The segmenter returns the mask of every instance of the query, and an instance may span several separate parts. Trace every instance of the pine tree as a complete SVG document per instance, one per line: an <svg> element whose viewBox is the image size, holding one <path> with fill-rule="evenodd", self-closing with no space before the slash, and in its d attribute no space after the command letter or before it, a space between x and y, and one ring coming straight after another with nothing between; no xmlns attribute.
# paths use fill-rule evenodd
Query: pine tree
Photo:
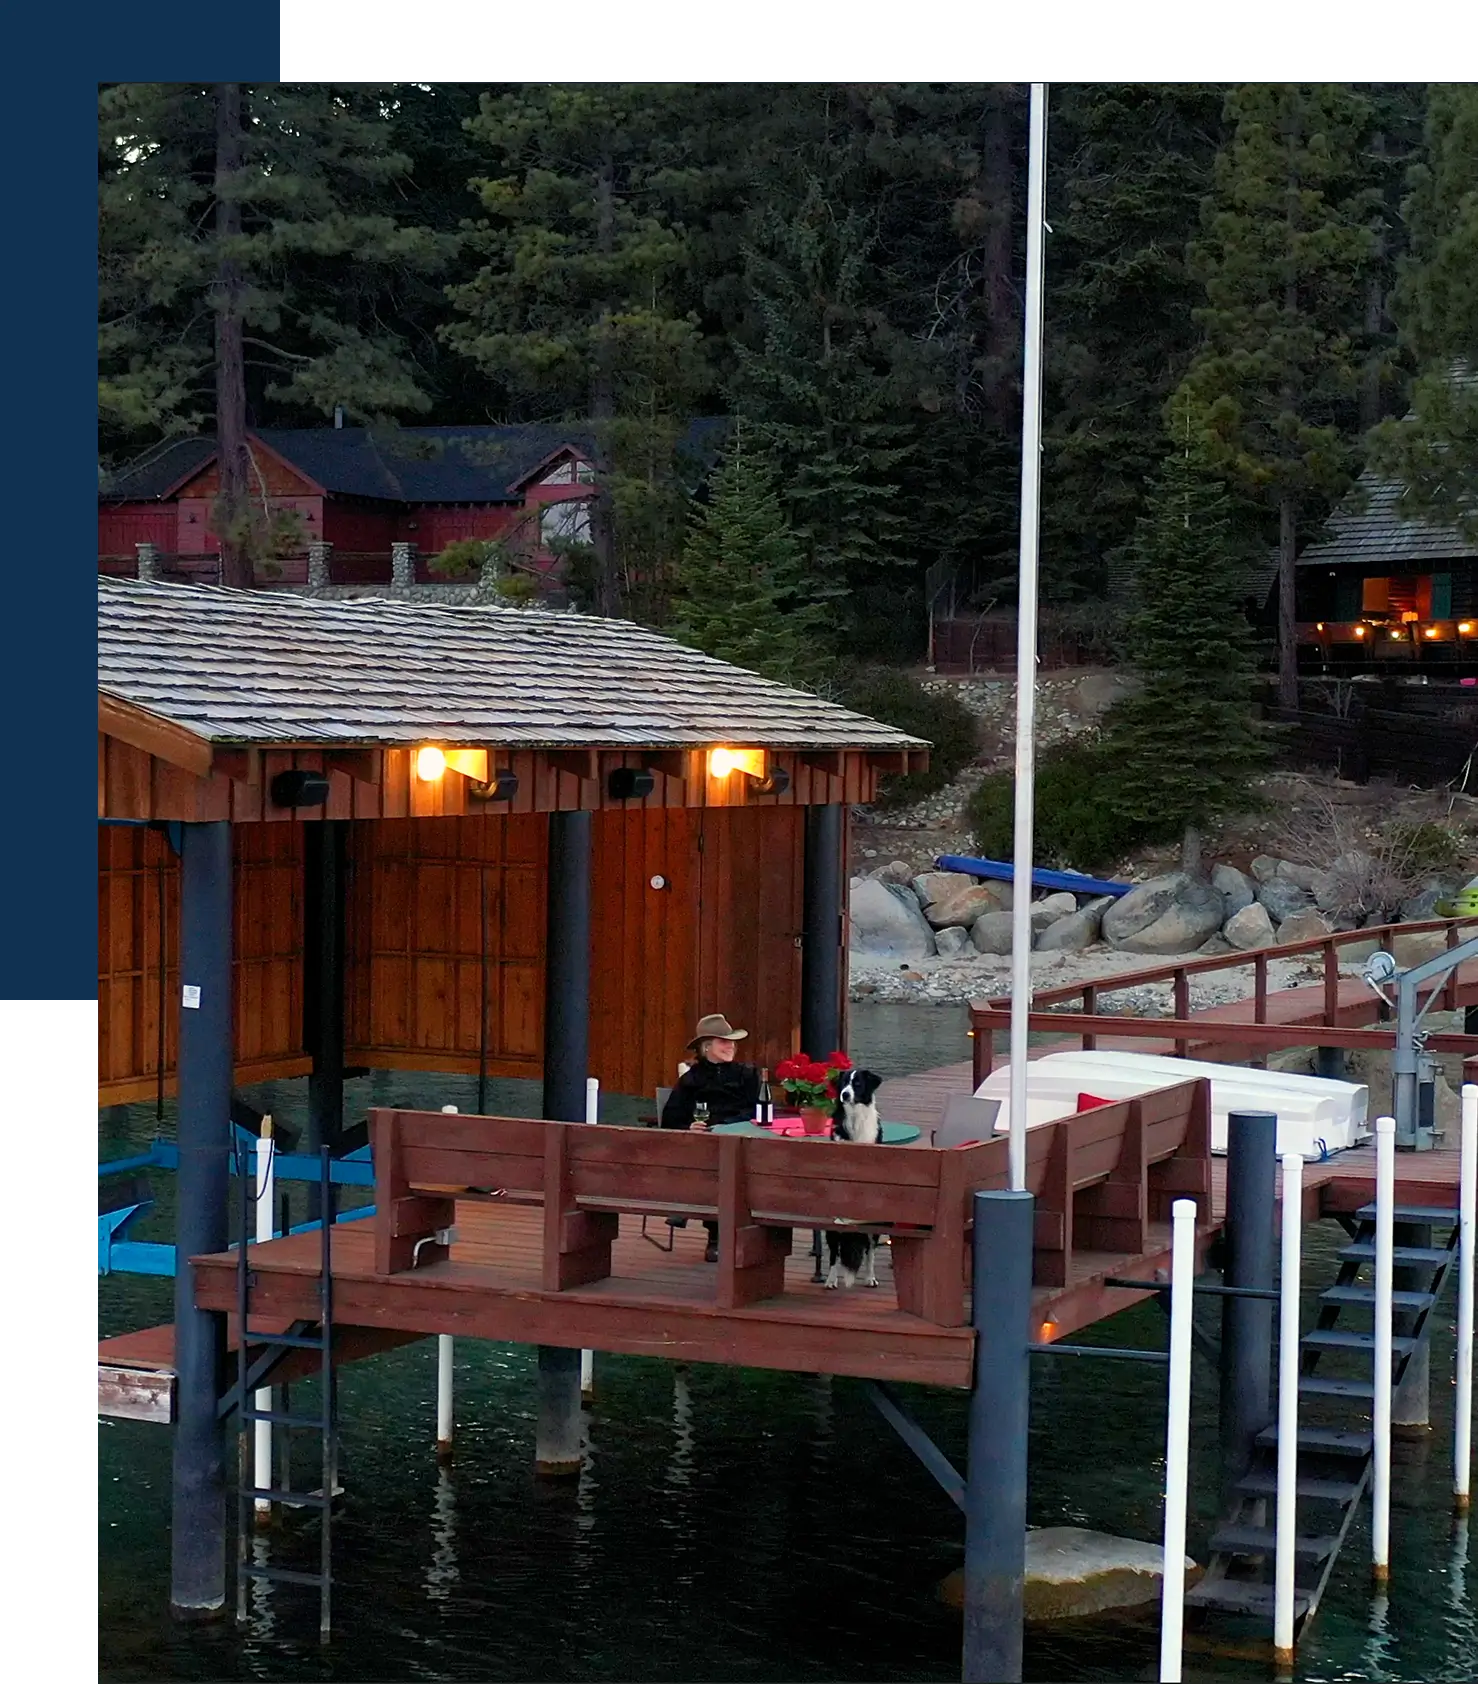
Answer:
<svg viewBox="0 0 1478 1684"><path fill-rule="evenodd" d="M329 416L337 404L366 421L425 410L429 401L404 341L383 322L384 288L403 276L433 274L448 261L452 242L386 206L410 164L394 147L384 101L374 89L331 85L105 84L99 96L99 429L105 452L119 456L161 436L195 430L214 412L222 489L214 517L227 583L250 584L253 549L266 524L253 504L247 426L253 408Z"/></svg>
<svg viewBox="0 0 1478 1684"><path fill-rule="evenodd" d="M1132 541L1137 606L1129 628L1128 652L1143 689L1114 708L1105 722L1103 746L1114 773L1107 797L1127 825L1147 835L1185 834L1187 862L1195 864L1200 829L1248 803L1251 776L1265 763L1266 751L1254 720L1255 654L1247 621L1234 598L1229 561L1234 538L1230 499L1184 416L1181 443L1166 457Z"/></svg>
<svg viewBox="0 0 1478 1684"><path fill-rule="evenodd" d="M447 340L506 389L523 418L589 420L597 438L597 492L592 504L592 534L598 568L597 607L609 614L620 607L618 508L624 495L640 510L646 498L679 496L671 447L707 385L703 338L689 289L689 254L674 202L690 182L683 153L684 123L694 93L685 87L589 86L525 86L485 95L471 127L491 171L474 182L485 215L471 238L482 265L473 278L451 290L459 318L446 329Z"/></svg>
<svg viewBox="0 0 1478 1684"><path fill-rule="evenodd" d="M1407 508L1436 523L1454 525L1471 538L1478 538L1478 162L1478 86L1446 83L1432 87L1423 157L1411 174L1411 191L1405 207L1413 247L1393 300L1403 339L1418 367L1410 418L1384 423L1373 440L1375 464L1403 481L1408 491Z"/></svg>
<svg viewBox="0 0 1478 1684"><path fill-rule="evenodd" d="M684 548L669 631L687 645L780 681L812 689L830 670L824 610L810 599L802 545L788 523L768 469L748 445L742 425L735 432L710 483L708 500L696 509Z"/></svg>
<svg viewBox="0 0 1478 1684"><path fill-rule="evenodd" d="M1371 120L1368 102L1347 86L1326 84L1257 84L1235 88L1226 101L1233 133L1216 161L1216 189L1205 205L1202 236L1191 248L1192 265L1205 284L1207 305L1198 314L1207 338L1179 389L1212 460L1239 490L1276 512L1278 555L1278 682L1280 703L1296 707L1298 693L1294 569L1300 526L1321 519L1350 483L1357 467L1359 346L1366 279L1377 252L1371 227L1372 197L1361 174L1359 143Z"/></svg>

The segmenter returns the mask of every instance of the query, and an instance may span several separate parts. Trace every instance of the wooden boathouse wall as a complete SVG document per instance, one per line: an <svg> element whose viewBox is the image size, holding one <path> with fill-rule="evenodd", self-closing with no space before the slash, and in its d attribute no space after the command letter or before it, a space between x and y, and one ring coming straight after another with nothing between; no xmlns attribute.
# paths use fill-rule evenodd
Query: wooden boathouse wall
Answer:
<svg viewBox="0 0 1478 1684"><path fill-rule="evenodd" d="M632 803L596 812L594 823L590 1067L608 1092L644 1095L669 1082L696 1013L717 1008L752 1031L746 1055L772 1065L797 1047L800 993L804 807L774 802L744 806L680 807ZM468 817L368 818L350 825L346 994L346 1060L354 1066L538 1078L542 1071L547 819L544 813L489 814ZM162 1054L165 1092L173 1093L178 989L178 862L163 831L136 825L101 827L99 893L99 1104L127 1103L156 1095ZM303 822L236 824L235 1058L237 1083L304 1075L310 1063L303 1046ZM133 788L156 791L161 784L147 766Z"/></svg>

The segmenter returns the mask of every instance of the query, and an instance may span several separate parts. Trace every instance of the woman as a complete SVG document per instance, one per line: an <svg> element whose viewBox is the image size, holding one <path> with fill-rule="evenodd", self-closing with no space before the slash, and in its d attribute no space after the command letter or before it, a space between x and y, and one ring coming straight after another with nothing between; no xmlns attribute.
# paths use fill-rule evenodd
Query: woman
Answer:
<svg viewBox="0 0 1478 1684"><path fill-rule="evenodd" d="M697 1056L670 1093L660 1117L660 1127L673 1129L701 1127L753 1118L759 1095L760 1073L756 1067L735 1061L739 1041L747 1037L747 1030L732 1028L722 1013L702 1017L688 1046ZM705 1261L717 1262L717 1222L707 1221L708 1239ZM695 1124L695 1106L707 1105L707 1123Z"/></svg>

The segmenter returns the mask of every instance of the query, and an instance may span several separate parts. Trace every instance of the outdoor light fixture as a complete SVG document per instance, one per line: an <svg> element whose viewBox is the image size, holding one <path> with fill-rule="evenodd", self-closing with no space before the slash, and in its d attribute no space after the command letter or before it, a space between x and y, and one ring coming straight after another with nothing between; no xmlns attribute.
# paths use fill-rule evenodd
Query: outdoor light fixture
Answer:
<svg viewBox="0 0 1478 1684"><path fill-rule="evenodd" d="M643 769L623 767L612 770L607 781L608 796L616 800L638 799L650 795L655 785L653 772Z"/></svg>
<svg viewBox="0 0 1478 1684"><path fill-rule="evenodd" d="M1393 628L1390 632L1390 639L1396 641L1405 641L1405 636L1404 631L1398 628Z"/></svg>
<svg viewBox="0 0 1478 1684"><path fill-rule="evenodd" d="M725 778L738 769L754 779L763 779L765 775L765 754L763 750L733 749L719 746L709 752L709 774L716 778Z"/></svg>
<svg viewBox="0 0 1478 1684"><path fill-rule="evenodd" d="M1325 623L1321 621L1316 623L1316 629L1319 633L1323 633L1326 630Z"/></svg>
<svg viewBox="0 0 1478 1684"><path fill-rule="evenodd" d="M486 780L473 779L469 783L468 795L482 801L497 801L510 800L518 793L519 779L511 768L499 768Z"/></svg>
<svg viewBox="0 0 1478 1684"><path fill-rule="evenodd" d="M447 770L459 773L475 782L484 783L489 779L488 751L484 749L442 749L432 744L415 750L415 767L417 776L424 782L438 782Z"/></svg>
<svg viewBox="0 0 1478 1684"><path fill-rule="evenodd" d="M1425 629L1424 636L1428 639L1434 639L1440 636L1440 629L1436 626L1430 626Z"/></svg>
<svg viewBox="0 0 1478 1684"><path fill-rule="evenodd" d="M1363 639L1366 634L1366 627L1363 625L1356 625L1353 629L1353 636L1358 639Z"/></svg>
<svg viewBox="0 0 1478 1684"><path fill-rule="evenodd" d="M273 804L279 807L292 808L319 806L326 802L330 789L329 778L321 772L294 769L279 773L271 780L270 791Z"/></svg>
<svg viewBox="0 0 1478 1684"><path fill-rule="evenodd" d="M766 776L753 784L751 791L755 795L782 795L789 789L791 780L788 772L778 766L772 766Z"/></svg>
<svg viewBox="0 0 1478 1684"><path fill-rule="evenodd" d="M1460 634L1469 635L1473 632L1474 628L1473 623L1469 621L1460 622L1457 629Z"/></svg>

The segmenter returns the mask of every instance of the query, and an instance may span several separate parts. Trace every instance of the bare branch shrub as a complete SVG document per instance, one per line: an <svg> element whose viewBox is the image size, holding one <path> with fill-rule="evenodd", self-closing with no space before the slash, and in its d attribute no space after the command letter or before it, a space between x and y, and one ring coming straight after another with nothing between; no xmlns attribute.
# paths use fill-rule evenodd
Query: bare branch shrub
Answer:
<svg viewBox="0 0 1478 1684"><path fill-rule="evenodd" d="M1434 875L1461 867L1464 846L1454 828L1438 823L1389 818L1372 825L1367 815L1324 796L1288 823L1278 839L1278 851L1290 861L1310 867L1320 875L1315 890L1321 907L1334 915L1355 919L1394 915L1403 902L1418 892Z"/></svg>

